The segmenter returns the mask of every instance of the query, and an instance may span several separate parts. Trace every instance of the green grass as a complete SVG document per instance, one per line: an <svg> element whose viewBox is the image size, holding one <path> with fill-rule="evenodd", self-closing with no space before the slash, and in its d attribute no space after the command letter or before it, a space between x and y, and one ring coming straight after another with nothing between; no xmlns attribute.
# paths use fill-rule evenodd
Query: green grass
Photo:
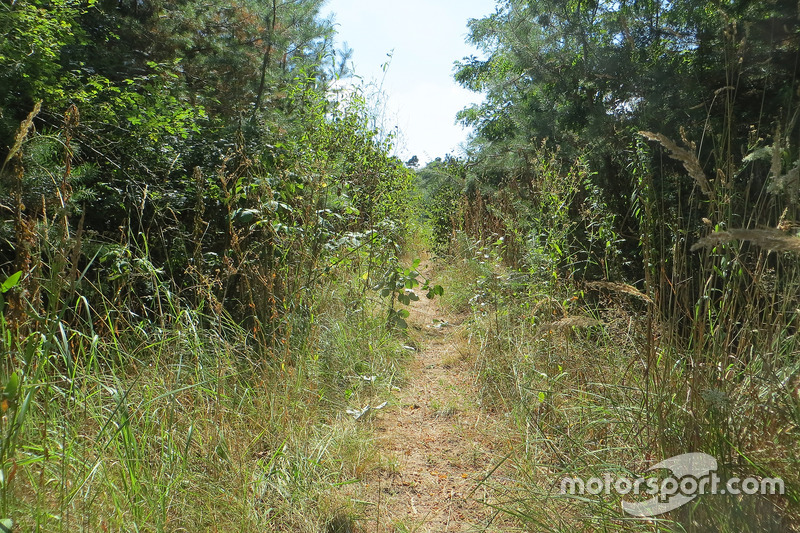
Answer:
<svg viewBox="0 0 800 533"><path fill-rule="evenodd" d="M462 293L458 300L471 302L470 336L475 349L474 369L479 379L482 404L512 413L523 444L505 461L514 471L515 490L499 484L496 489L506 497L497 506L537 531L569 532L574 531L786 531L798 521L798 443L795 432L799 403L796 395L797 347L792 338L762 339L760 346L772 344L782 349L719 369L692 364L692 355L659 340L668 324L655 324L656 339L648 338L645 303L622 293L593 298L567 284L526 272L514 272L498 263L478 269L464 268L472 260L456 256L441 275ZM621 510L623 496L612 493L570 500L559 493L560 480L566 477L602 477L605 473L635 478L656 462L689 451L702 451L718 458L720 476L782 477L788 490L785 498L708 496L671 513L647 521L627 516ZM586 317L585 326L559 326L564 317ZM653 342L657 360L649 368L646 353Z"/></svg>
<svg viewBox="0 0 800 533"><path fill-rule="evenodd" d="M99 336L90 322L73 325L53 320L51 330L40 330L17 342L7 322L3 322L3 338L34 350L18 397L36 391L23 424L9 440L16 447L4 456L3 513L23 531L318 531L354 522L361 512L342 489L379 463L367 426L355 422L344 410L388 398L392 385L402 379L403 337L384 327L383 314L374 312L375 305L365 300L359 313L348 307L346 284L331 280L318 300L303 352L292 353L294 364L265 359L248 332L221 317L205 316L176 306L164 326L117 321Z"/></svg>

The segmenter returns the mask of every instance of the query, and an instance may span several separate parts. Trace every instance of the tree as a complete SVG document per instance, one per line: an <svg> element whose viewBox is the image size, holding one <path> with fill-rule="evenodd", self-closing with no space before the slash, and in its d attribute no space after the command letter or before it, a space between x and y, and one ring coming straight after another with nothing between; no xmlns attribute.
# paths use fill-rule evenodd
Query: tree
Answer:
<svg viewBox="0 0 800 533"><path fill-rule="evenodd" d="M78 21L83 9L80 2L69 0L57 0L50 2L21 0L13 3L0 2L0 160L4 160L11 143L10 139L20 122L33 108L35 103L41 100L59 102L63 106L69 95L69 90L77 85L70 60L63 55L70 46L85 44L85 36L81 30Z"/></svg>
<svg viewBox="0 0 800 533"><path fill-rule="evenodd" d="M797 3L735 1L712 3L690 0L680 2L569 0L499 1L496 13L470 23L470 40L484 51L486 59L466 58L458 64L455 78L465 87L486 94L485 102L461 111L461 122L476 129L471 148L474 173L495 186L512 180L524 185L534 178L531 162L541 138L568 160L587 155L595 184L603 193L605 202L625 225L617 229L628 238L628 253L635 253L640 233L630 200L637 186L630 173L640 130L656 131L674 139L696 140L699 159L710 176L719 168L727 176L735 175L746 154L781 123L784 133L797 132L797 121L791 120L798 84L794 74L800 43ZM693 184L685 179L676 184L673 176L682 170L681 164L670 159L662 164L666 172L655 177L654 190L658 190L664 205L678 206L689 198ZM744 204L745 190L736 193ZM694 212L698 220L704 215L702 209ZM671 212L686 211L686 205Z"/></svg>
<svg viewBox="0 0 800 533"><path fill-rule="evenodd" d="M708 107L716 91L739 81L738 105L756 123L760 115L772 118L791 101L787 99L797 39L796 5L784 2L763 3L729 2L723 7L693 0L666 4L660 1L608 2L590 0L526 2L511 0L500 3L497 13L470 23L470 40L488 54L488 59L467 58L460 63L455 78L466 88L487 93L486 103L462 111L461 121L477 128L477 141L495 145L517 140L524 145L532 138L549 138L564 148L597 149L631 126L647 129L669 126L668 134L676 133L679 126L695 128L702 125L710 108L712 119L722 117L722 106ZM756 87L765 89L764 108L752 92ZM736 64L739 57L745 60L739 68Z"/></svg>
<svg viewBox="0 0 800 533"><path fill-rule="evenodd" d="M178 2L100 0L96 2L21 0L0 5L0 147L2 153L12 144L15 130L37 101L43 101L35 125L49 135L31 137L24 187L31 217L43 216L41 192L52 189L52 175L66 175L76 189L66 206L70 213L83 215L83 228L111 242L118 241L121 227L125 235L145 240L154 264L179 280L193 251L170 245L193 233L199 190L208 215L214 215L207 234L221 247L228 224L223 211L227 193L214 184L218 172L235 181L280 153L288 138L301 135L311 124L309 107L317 105L336 69L332 23L318 16L322 0L277 0L268 4L247 0L226 3L189 0ZM58 143L65 143L64 111L75 108L80 119L70 130L68 165Z"/></svg>

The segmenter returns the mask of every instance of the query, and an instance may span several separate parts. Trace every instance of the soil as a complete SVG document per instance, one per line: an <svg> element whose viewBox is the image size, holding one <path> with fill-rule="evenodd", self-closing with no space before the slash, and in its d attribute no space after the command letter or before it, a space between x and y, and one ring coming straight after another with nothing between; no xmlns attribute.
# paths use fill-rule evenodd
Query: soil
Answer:
<svg viewBox="0 0 800 533"><path fill-rule="evenodd" d="M391 406L377 414L372 422L383 466L364 480L371 504L369 514L360 525L365 532L387 533L394 532L508 532L521 530L493 507L505 485L511 484L504 474L512 467L507 456L513 456L514 443L509 421L504 414L482 410L472 363L474 348L469 345L468 314L457 316L443 312L437 300L423 298L413 303L409 320L410 335L419 346L408 368L406 384L397 392ZM491 472L490 484L483 482Z"/></svg>

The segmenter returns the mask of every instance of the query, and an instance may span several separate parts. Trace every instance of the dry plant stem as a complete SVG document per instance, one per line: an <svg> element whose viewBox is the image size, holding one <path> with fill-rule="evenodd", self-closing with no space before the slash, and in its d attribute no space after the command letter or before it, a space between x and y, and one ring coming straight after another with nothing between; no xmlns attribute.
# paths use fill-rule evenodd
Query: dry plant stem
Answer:
<svg viewBox="0 0 800 533"><path fill-rule="evenodd" d="M40 113L42 101L38 101L27 117L20 125L15 136L13 144L0 170L0 179L4 178L8 165L10 164L9 174L12 182L14 218L15 250L14 270L22 272L20 287L9 295L9 323L15 335L22 335L21 327L26 318L23 295L27 295L27 300L35 304L38 300L38 288L30 275L33 267L31 253L35 243L35 221L28 219L25 214L25 207L22 194L24 171L22 157L22 146L33 127L33 120Z"/></svg>
<svg viewBox="0 0 800 533"><path fill-rule="evenodd" d="M688 173L697 183L704 195L711 196L712 192L709 182L696 155L688 150L680 147L673 141L663 134L644 131L640 131L639 134L651 141L657 141L666 149L670 157L681 162Z"/></svg>
<svg viewBox="0 0 800 533"><path fill-rule="evenodd" d="M699 240L692 246L691 251L697 251L703 248L713 248L737 240L750 242L766 250L781 252L787 252L800 253L800 238L779 230L767 229L731 229L726 231L717 231Z"/></svg>

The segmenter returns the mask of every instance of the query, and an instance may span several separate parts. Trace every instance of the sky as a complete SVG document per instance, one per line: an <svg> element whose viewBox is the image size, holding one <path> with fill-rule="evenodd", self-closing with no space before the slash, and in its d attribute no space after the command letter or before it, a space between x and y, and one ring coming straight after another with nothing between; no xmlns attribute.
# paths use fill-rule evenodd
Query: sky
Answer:
<svg viewBox="0 0 800 533"><path fill-rule="evenodd" d="M460 87L452 77L454 62L472 55L480 56L479 51L465 42L468 33L467 22L469 18L481 18L495 11L495 0L329 0L320 12L323 16L333 13L340 47L345 43L353 49L352 65L356 75L366 82L373 81L376 86L381 84L386 97L386 123L389 128L397 127L400 131L396 148L397 155L405 161L415 154L423 164L449 153L460 155L459 145L467 139L469 131L456 123L456 112L482 100L482 96ZM382 66L391 60L384 76Z"/></svg>

